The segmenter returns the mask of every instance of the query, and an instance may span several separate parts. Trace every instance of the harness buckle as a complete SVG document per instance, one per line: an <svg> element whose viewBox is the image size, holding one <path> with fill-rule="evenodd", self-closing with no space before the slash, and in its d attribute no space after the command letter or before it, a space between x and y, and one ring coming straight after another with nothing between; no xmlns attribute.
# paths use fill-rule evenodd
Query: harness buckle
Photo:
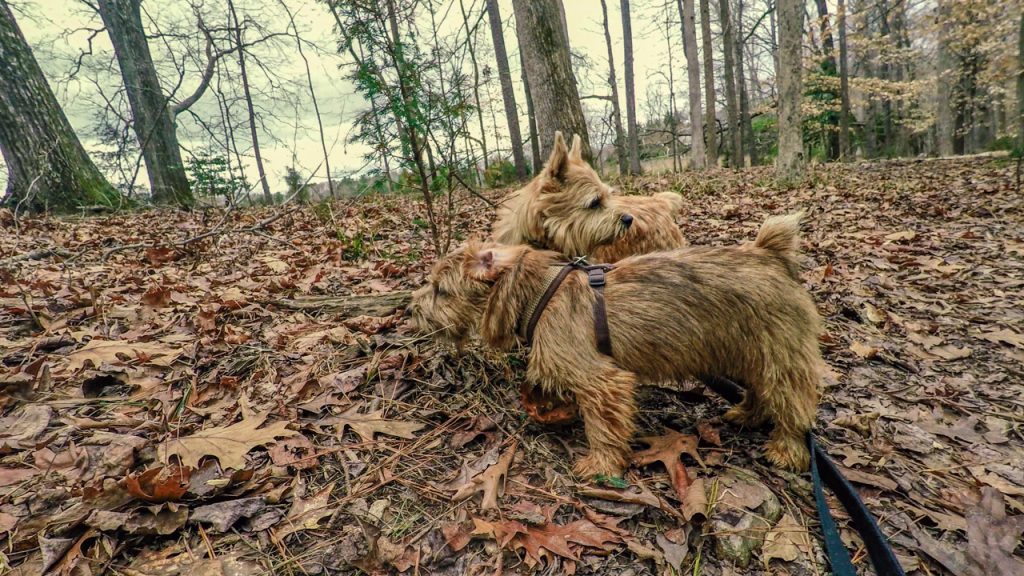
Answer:
<svg viewBox="0 0 1024 576"><path fill-rule="evenodd" d="M592 287L601 287L606 284L605 271L603 268L591 268L587 270L589 285Z"/></svg>

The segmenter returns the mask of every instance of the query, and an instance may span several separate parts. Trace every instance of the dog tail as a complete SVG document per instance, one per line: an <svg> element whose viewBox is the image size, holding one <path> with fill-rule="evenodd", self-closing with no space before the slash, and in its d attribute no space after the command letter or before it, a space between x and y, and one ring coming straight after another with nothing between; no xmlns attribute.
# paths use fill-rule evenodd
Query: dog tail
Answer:
<svg viewBox="0 0 1024 576"><path fill-rule="evenodd" d="M758 233L755 243L756 247L775 252L789 259L793 259L798 251L799 239L799 227L800 221L804 215L803 210L789 215L770 217L763 223Z"/></svg>
<svg viewBox="0 0 1024 576"><path fill-rule="evenodd" d="M681 211L683 204L683 200L680 194L672 192L660 192L653 195L653 197L662 199L668 203L671 212L674 213Z"/></svg>

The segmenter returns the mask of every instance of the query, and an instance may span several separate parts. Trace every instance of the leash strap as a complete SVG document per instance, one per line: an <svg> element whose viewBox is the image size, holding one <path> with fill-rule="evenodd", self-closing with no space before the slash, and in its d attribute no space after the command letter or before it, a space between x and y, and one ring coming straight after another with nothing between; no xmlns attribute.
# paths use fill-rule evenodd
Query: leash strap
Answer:
<svg viewBox="0 0 1024 576"><path fill-rule="evenodd" d="M849 515L853 526L864 542L872 565L879 576L904 576L904 572L885 536L851 484L844 478L830 458L817 443L812 432L808 431L807 442L811 457L812 486L826 551L832 571L835 576L857 576L850 557L842 542L838 529L825 498L824 488L827 484ZM701 376L702 382L731 403L741 402L746 390L732 380L716 376Z"/></svg>

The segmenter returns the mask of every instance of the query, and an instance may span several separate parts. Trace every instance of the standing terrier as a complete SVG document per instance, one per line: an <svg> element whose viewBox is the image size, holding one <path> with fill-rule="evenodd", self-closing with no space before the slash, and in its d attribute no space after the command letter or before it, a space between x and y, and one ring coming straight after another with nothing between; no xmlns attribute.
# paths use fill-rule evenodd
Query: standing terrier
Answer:
<svg viewBox="0 0 1024 576"><path fill-rule="evenodd" d="M461 344L475 330L487 344L504 350L528 339L522 327L528 323L533 327L527 379L551 396L573 395L581 413L590 452L573 467L579 475L620 475L628 463L636 409L634 390L639 380L654 381L715 374L746 383L746 400L729 410L725 418L740 425L755 426L771 421L775 426L764 453L774 465L804 471L810 463L805 437L815 418L822 362L817 341L821 323L812 300L799 281L796 260L799 214L766 220L754 243L735 247L694 247L625 258L607 272L601 294L588 285L587 275L573 270L559 284L553 280L565 266L560 254L524 246L471 243L435 264L427 285L415 292L409 312L420 329ZM601 354L594 303L603 296L610 352ZM626 226L603 223L593 228L621 237ZM538 302L546 291L549 295L546 305Z"/></svg>
<svg viewBox="0 0 1024 576"><path fill-rule="evenodd" d="M591 262L615 262L628 256L683 247L687 245L673 217L681 208L683 199L677 194L666 192L650 196L614 196L612 190L581 157L581 139L574 135L571 149L567 148L561 132L556 132L554 147L542 171L524 187L512 193L502 201L493 229L493 237L496 242L509 245L528 244L574 256L587 256ZM607 213L617 210L630 214L632 219L627 231L610 244L602 241L607 231L601 228L608 219Z"/></svg>

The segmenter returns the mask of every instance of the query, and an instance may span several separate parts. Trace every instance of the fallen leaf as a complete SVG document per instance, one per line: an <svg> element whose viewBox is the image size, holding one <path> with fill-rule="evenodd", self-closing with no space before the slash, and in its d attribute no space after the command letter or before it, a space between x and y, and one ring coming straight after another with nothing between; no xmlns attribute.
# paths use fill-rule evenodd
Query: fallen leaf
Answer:
<svg viewBox="0 0 1024 576"><path fill-rule="evenodd" d="M994 332L978 334L977 337L997 344L1004 343L1019 348L1024 348L1024 336L1008 329L1004 329Z"/></svg>
<svg viewBox="0 0 1024 576"><path fill-rule="evenodd" d="M104 363L120 363L137 360L145 363L162 366L170 366L181 354L183 350L171 348L158 342L148 343L101 340L94 339L83 347L67 355L66 370L74 372L83 368L87 362L91 362L94 367L98 368Z"/></svg>
<svg viewBox="0 0 1024 576"><path fill-rule="evenodd" d="M850 350L854 352L859 357L863 359L871 359L878 355L879 349L859 341L855 341L850 346Z"/></svg>
<svg viewBox="0 0 1024 576"><path fill-rule="evenodd" d="M563 399L557 396L545 393L540 387L524 382L520 387L520 401L522 406L529 418L542 425L556 425L565 424L575 419L578 412L578 405L574 402Z"/></svg>
<svg viewBox="0 0 1024 576"><path fill-rule="evenodd" d="M167 504L158 506L139 508L129 512L118 512L103 510L94 510L86 520L85 524L101 531L109 531L120 530L135 535L166 535L174 533L184 525L188 517L189 509L184 506L173 504Z"/></svg>
<svg viewBox="0 0 1024 576"><path fill-rule="evenodd" d="M296 532L304 530L311 530L319 528L321 521L334 513L334 509L329 506L329 500L335 484L332 482L307 499L296 496L287 515L277 527L273 530L272 535L275 541L282 542L285 537Z"/></svg>
<svg viewBox="0 0 1024 576"><path fill-rule="evenodd" d="M43 404L28 404L15 413L0 420L0 453L12 450L35 448L36 441L46 430L52 417L53 411L51 407Z"/></svg>
<svg viewBox="0 0 1024 576"><path fill-rule="evenodd" d="M909 231L902 231L891 233L885 236L885 239L892 242L895 242L903 240L913 240L916 236L916 232L907 230Z"/></svg>
<svg viewBox="0 0 1024 576"><path fill-rule="evenodd" d="M722 444L719 432L712 424L706 421L700 421L697 425L697 431L700 438L703 442L711 445L720 447Z"/></svg>
<svg viewBox="0 0 1024 576"><path fill-rule="evenodd" d="M1003 496L994 488L982 487L982 502L966 511L965 517L967 524L967 545L965 551L958 550L936 540L919 528L915 534L919 542L920 549L957 576L979 576L1024 574L1024 562L1013 555L1024 529L1024 515L1007 517Z"/></svg>
<svg viewBox="0 0 1024 576"><path fill-rule="evenodd" d="M179 501L187 491L192 468L173 466L168 466L148 470L138 475L130 475L125 478L124 483L125 489L135 497L150 503L158 503Z"/></svg>
<svg viewBox="0 0 1024 576"><path fill-rule="evenodd" d="M339 435L343 434L346 427L350 427L365 441L374 441L374 435L378 433L401 438L410 439L415 438L415 433L426 425L421 423L392 420L388 420L383 417L383 410L379 410L365 414L359 413L360 405L354 405L338 416L322 419L321 423L325 425L337 425Z"/></svg>
<svg viewBox="0 0 1024 576"><path fill-rule="evenodd" d="M703 467L703 463L697 451L698 440L696 436L684 434L671 430L661 436L640 438L641 441L649 445L648 449L635 453L633 459L634 463L641 466L660 461L666 468L678 498L681 502L686 500L686 494L691 482L688 472L680 459L681 454L689 454Z"/></svg>
<svg viewBox="0 0 1024 576"><path fill-rule="evenodd" d="M497 509L497 499L504 491L504 482L518 446L518 442L513 442L497 462L479 474L473 477L464 485L457 487L453 497L453 501L462 501L478 493L482 493L481 510Z"/></svg>
<svg viewBox="0 0 1024 576"><path fill-rule="evenodd" d="M251 449L275 442L277 438L293 436L300 433L287 428L288 422L276 422L264 428L259 428L265 421L270 412L246 415L247 410L243 410L243 419L233 425L210 428L184 437L168 439L159 446L160 461L168 463L172 455L178 455L183 466L198 468L200 459L206 456L212 456L217 458L222 467L239 470L245 468L245 456Z"/></svg>
<svg viewBox="0 0 1024 576"><path fill-rule="evenodd" d="M791 514L786 513L766 535L761 554L762 562L767 568L772 559L780 559L787 562L792 561L801 556L807 558L811 557L811 544L809 535L806 527L798 523Z"/></svg>
<svg viewBox="0 0 1024 576"><path fill-rule="evenodd" d="M216 532L227 532L239 519L251 517L264 509L266 505L262 497L253 497L251 498L243 498L215 503L198 507L193 510L190 517L190 521L209 523Z"/></svg>

